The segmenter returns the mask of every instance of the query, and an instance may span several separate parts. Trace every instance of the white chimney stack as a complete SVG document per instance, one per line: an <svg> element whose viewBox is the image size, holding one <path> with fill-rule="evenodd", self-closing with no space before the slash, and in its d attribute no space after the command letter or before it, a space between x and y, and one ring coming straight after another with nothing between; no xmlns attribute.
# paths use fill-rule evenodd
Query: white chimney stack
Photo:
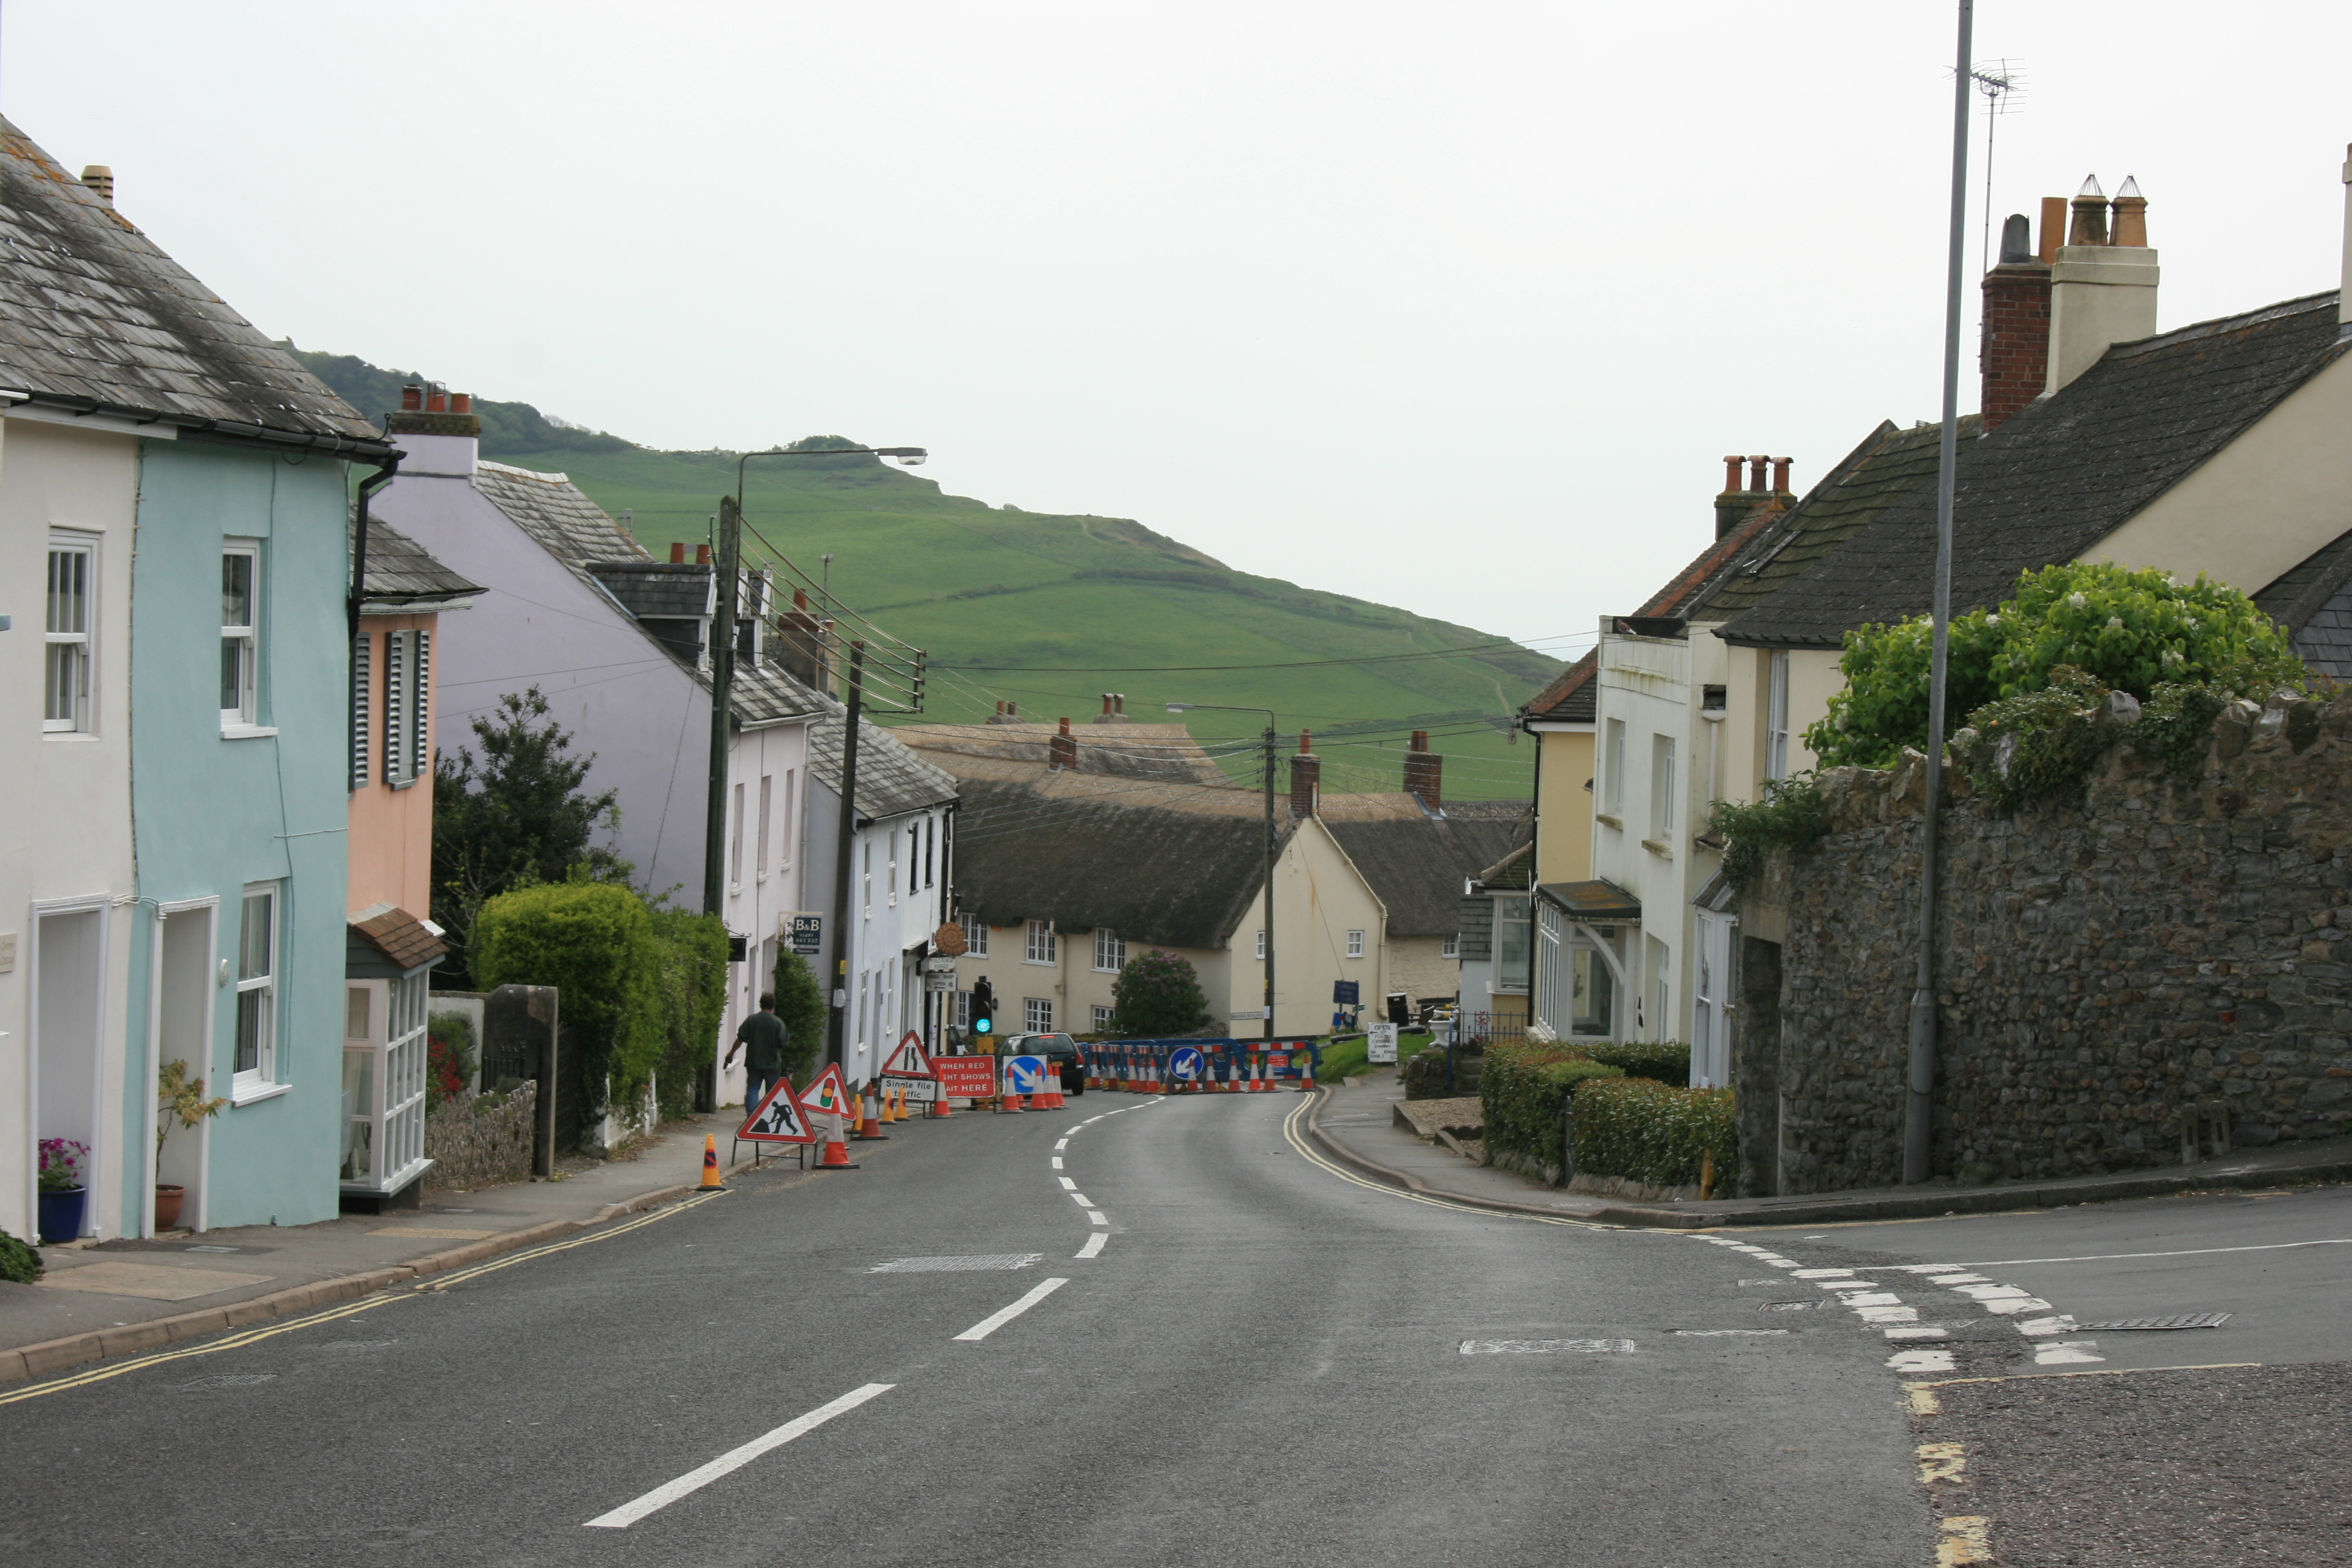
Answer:
<svg viewBox="0 0 2352 1568"><path fill-rule="evenodd" d="M2053 272L2045 393L2057 391L2095 364L2113 344L2153 336L2157 331L2158 252L2147 245L2146 202L2134 179L2127 178L2111 205L2092 175L2071 202L2072 215L2065 244L2057 248Z"/></svg>

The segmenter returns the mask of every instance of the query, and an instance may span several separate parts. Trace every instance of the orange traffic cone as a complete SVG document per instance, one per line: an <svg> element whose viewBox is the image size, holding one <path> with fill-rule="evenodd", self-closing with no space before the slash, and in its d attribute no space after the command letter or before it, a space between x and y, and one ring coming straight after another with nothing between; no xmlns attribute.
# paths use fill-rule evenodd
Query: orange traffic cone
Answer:
<svg viewBox="0 0 2352 1568"><path fill-rule="evenodd" d="M900 1120L897 1109L897 1091L895 1086L887 1086L881 1090L880 1102L880 1121L886 1126Z"/></svg>
<svg viewBox="0 0 2352 1568"><path fill-rule="evenodd" d="M1000 1100L999 1108L1001 1111L1021 1112L1025 1110L1023 1095L1005 1093Z"/></svg>
<svg viewBox="0 0 2352 1568"><path fill-rule="evenodd" d="M699 1186L701 1190L723 1190L716 1148L715 1134L707 1134Z"/></svg>
<svg viewBox="0 0 2352 1568"><path fill-rule="evenodd" d="M941 1089L936 1090L929 1113L929 1119L943 1119L953 1115L950 1106L948 1095Z"/></svg>
<svg viewBox="0 0 2352 1568"><path fill-rule="evenodd" d="M852 1136L855 1141L884 1141L887 1136L881 1131L878 1111L878 1089L869 1081L858 1103L860 1118Z"/></svg>
<svg viewBox="0 0 2352 1568"><path fill-rule="evenodd" d="M830 1122L830 1135L824 1142L822 1157L816 1170L852 1170L859 1168L850 1160L842 1134L840 1119L835 1117Z"/></svg>

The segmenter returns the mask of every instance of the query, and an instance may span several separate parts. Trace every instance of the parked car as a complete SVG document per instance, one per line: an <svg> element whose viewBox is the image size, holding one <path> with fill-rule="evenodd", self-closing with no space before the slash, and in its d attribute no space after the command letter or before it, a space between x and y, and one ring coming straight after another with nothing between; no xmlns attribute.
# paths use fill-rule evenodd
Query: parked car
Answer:
<svg viewBox="0 0 2352 1568"><path fill-rule="evenodd" d="M1045 1058L1056 1066L1063 1093L1073 1097L1084 1093L1085 1072L1076 1040L1067 1034L1038 1033L1003 1036L995 1049L1000 1058L1026 1055Z"/></svg>

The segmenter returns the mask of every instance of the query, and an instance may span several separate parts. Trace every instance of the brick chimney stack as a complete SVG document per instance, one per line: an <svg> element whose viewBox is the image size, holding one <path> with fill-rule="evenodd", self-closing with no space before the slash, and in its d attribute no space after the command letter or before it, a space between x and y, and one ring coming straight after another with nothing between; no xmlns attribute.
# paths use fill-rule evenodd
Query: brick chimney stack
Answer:
<svg viewBox="0 0 2352 1568"><path fill-rule="evenodd" d="M1784 511L1795 501L1788 488L1792 458L1785 457L1727 455L1723 459L1726 465L1725 489L1715 500L1716 539L1726 538L1749 520L1759 507ZM1745 485L1742 480L1743 465L1748 471Z"/></svg>
<svg viewBox="0 0 2352 1568"><path fill-rule="evenodd" d="M1316 815L1319 795L1320 759L1310 749L1311 736L1309 731L1301 731L1298 750L1290 762L1290 810L1293 817L1301 819Z"/></svg>
<svg viewBox="0 0 2352 1568"><path fill-rule="evenodd" d="M2052 268L2032 247L2029 220L2021 213L2006 218L1999 264L1983 277L1980 321L1980 413L1982 432L1989 433L2021 411L2041 395L2047 381ZM2054 250L2051 203L2044 202L2043 250Z"/></svg>
<svg viewBox="0 0 2352 1568"><path fill-rule="evenodd" d="M1405 791L1417 796L1424 809L1433 814L1442 814L1442 757L1429 749L1428 731L1413 731L1403 765L1402 781Z"/></svg>
<svg viewBox="0 0 2352 1568"><path fill-rule="evenodd" d="M1070 720L1066 716L1060 719L1058 731L1049 739L1049 764L1053 769L1076 772L1077 768L1077 745L1070 728Z"/></svg>

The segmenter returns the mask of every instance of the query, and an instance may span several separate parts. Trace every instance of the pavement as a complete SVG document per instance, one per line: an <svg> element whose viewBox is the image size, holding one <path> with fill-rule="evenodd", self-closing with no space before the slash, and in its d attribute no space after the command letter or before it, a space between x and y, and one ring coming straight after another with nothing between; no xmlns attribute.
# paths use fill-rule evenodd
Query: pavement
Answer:
<svg viewBox="0 0 2352 1568"><path fill-rule="evenodd" d="M1470 1163L1454 1143L1426 1142L1426 1129L1399 1123L1430 1120L1413 1115L1422 1102L1405 1102L1394 1068L1380 1068L1330 1091L1309 1130L1323 1151L1370 1175L1412 1190L1515 1213L1553 1215L1606 1224L1685 1229L1812 1225L2013 1211L2177 1195L2215 1190L2352 1181L2352 1137L2284 1144L2189 1164L2079 1177L1965 1185L1940 1179L1912 1185L1783 1197L1659 1203L1573 1194L1529 1177Z"/></svg>
<svg viewBox="0 0 2352 1568"><path fill-rule="evenodd" d="M36 1286L0 1281L0 1384L216 1329L241 1326L362 1293L401 1277L438 1272L543 1241L682 1194L699 1182L704 1134L717 1132L724 1163L737 1119L717 1114L675 1122L624 1156L600 1163L571 1162L557 1178L463 1192L427 1189L421 1210L350 1216L302 1226L250 1226L41 1248L46 1273Z"/></svg>

